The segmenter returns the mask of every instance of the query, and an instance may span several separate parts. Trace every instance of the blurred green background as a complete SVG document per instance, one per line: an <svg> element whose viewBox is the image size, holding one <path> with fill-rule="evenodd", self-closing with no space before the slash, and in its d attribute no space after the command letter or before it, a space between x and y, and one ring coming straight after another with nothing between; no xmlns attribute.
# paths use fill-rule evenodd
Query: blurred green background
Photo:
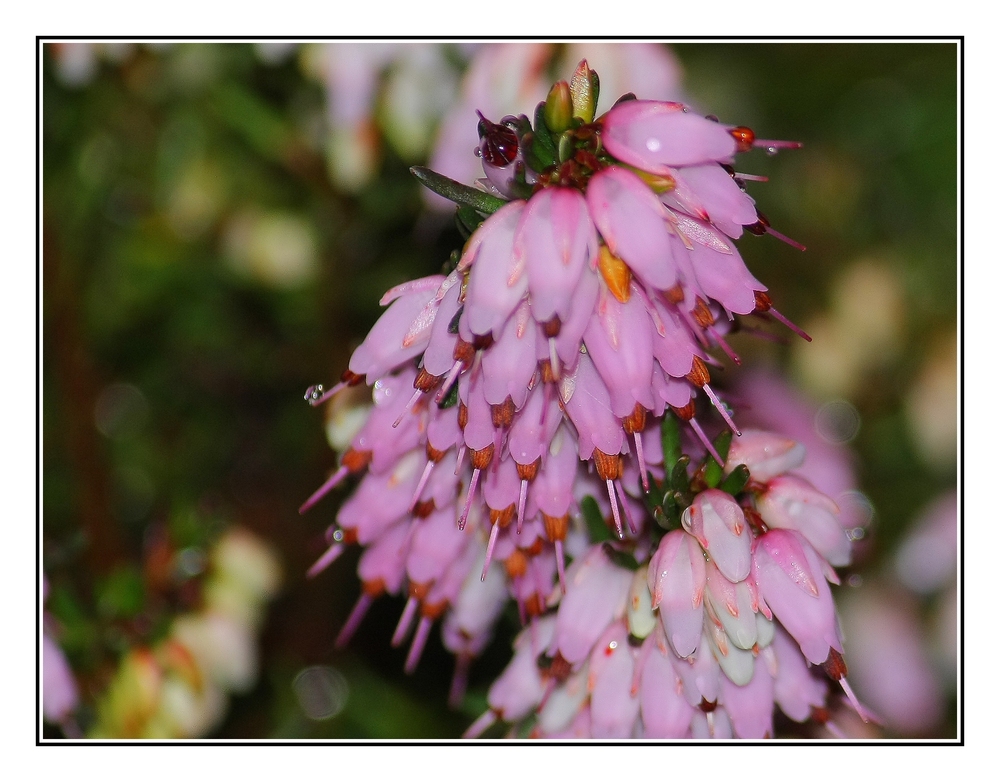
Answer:
<svg viewBox="0 0 1000 782"><path fill-rule="evenodd" d="M381 293L402 280L435 273L461 240L448 215L429 212L407 167L427 161L433 129L477 47L467 44L398 44L361 75L372 80L365 123L352 140L371 158L359 175L342 171L350 137L336 135L338 87L321 44L179 43L167 45L45 43L42 79L43 141L43 565L50 587L46 610L81 688L75 724L84 734L101 719L108 686L129 650L155 645L178 615L201 609L212 546L226 528L249 529L279 559L284 583L259 624L259 658L253 683L234 689L229 707L206 735L223 738L456 737L485 706L485 691L507 660L515 623L505 623L487 654L474 665L464 711L451 713L445 705L453 662L435 638L413 678L401 673L405 651L388 645L403 600L378 600L347 650L334 652L333 640L358 594L355 551L310 582L303 573L323 550L336 499L301 518L296 510L336 463L323 432L323 411L309 408L301 394L313 382L333 383L378 313ZM739 246L752 272L768 286L776 306L813 335L815 342L784 346L735 337L746 367L777 367L816 403L846 400L860 417L851 445L872 516L851 587L859 592L884 582L894 550L927 504L957 486L957 48L955 43L678 43L670 46L683 72L683 91L697 108L770 138L802 140L805 147L739 165L771 179L750 189L773 226L809 247L805 255L769 237L744 236ZM954 736L954 662L928 641L927 655L939 675L944 708L919 735ZM429 48L437 94L421 96L417 48ZM945 598L931 595L915 600L917 620L929 623ZM60 737L64 728L46 724L45 736ZM571 74L552 69L546 83Z"/></svg>

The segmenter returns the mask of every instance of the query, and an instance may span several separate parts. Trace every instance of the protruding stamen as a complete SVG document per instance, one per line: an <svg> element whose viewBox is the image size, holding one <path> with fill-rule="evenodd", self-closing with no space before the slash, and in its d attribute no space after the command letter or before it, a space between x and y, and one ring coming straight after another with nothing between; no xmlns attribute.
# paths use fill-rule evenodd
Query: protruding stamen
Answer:
<svg viewBox="0 0 1000 782"><path fill-rule="evenodd" d="M341 381L328 391L324 392L323 386L319 384L311 386L306 390L304 398L309 402L310 406L316 407L327 401L348 385L348 383Z"/></svg>
<svg viewBox="0 0 1000 782"><path fill-rule="evenodd" d="M566 595L565 566L565 559L562 540L557 539L554 543L558 578L562 594Z"/></svg>
<svg viewBox="0 0 1000 782"><path fill-rule="evenodd" d="M870 723L870 714L868 710L864 708L858 699L847 681L846 676L839 677L839 682L843 689L849 701L861 719L866 723Z"/></svg>
<svg viewBox="0 0 1000 782"><path fill-rule="evenodd" d="M419 500L420 495L425 487L435 463L429 460L423 471L420 479L413 495L407 509L408 514L413 511Z"/></svg>
<svg viewBox="0 0 1000 782"><path fill-rule="evenodd" d="M374 601L374 597L366 592L362 592L354 606L347 620L337 636L334 645L335 649L342 649L347 645Z"/></svg>
<svg viewBox="0 0 1000 782"><path fill-rule="evenodd" d="M494 725L498 717L492 709L488 709L468 727L466 731L462 734L462 738L467 739L473 739L478 737Z"/></svg>
<svg viewBox="0 0 1000 782"><path fill-rule="evenodd" d="M517 524L516 531L519 536L522 532L524 511L526 502L526 497L528 486L528 480L522 479L520 486L517 515Z"/></svg>
<svg viewBox="0 0 1000 782"><path fill-rule="evenodd" d="M406 404L403 410L398 417L392 424L392 428L397 428L404 418L412 409L419 398L423 395L424 391L416 389L413 394Z"/></svg>
<svg viewBox="0 0 1000 782"><path fill-rule="evenodd" d="M803 146L802 142L780 140L760 139L755 139L752 143L753 147L764 148L768 154L776 154L779 149L797 149Z"/></svg>
<svg viewBox="0 0 1000 782"><path fill-rule="evenodd" d="M713 406L717 409L728 425L737 436L741 436L741 432L737 427L722 403L707 383L701 387L709 397L712 402Z"/></svg>
<svg viewBox="0 0 1000 782"><path fill-rule="evenodd" d="M419 603L417 597L411 596L408 600L390 642L392 647L397 647L403 642L409 631L413 618L416 613Z"/></svg>
<svg viewBox="0 0 1000 782"><path fill-rule="evenodd" d="M724 461L718 453L714 446L708 438L699 424L693 416L689 422L696 435L709 453L710 453L720 466L724 467Z"/></svg>
<svg viewBox="0 0 1000 782"><path fill-rule="evenodd" d="M615 480L614 484L624 512L629 529L633 535L637 535L637 528L634 523L631 511L626 501L626 496L620 480Z"/></svg>
<svg viewBox="0 0 1000 782"><path fill-rule="evenodd" d="M500 525L497 521L491 525L491 531L487 547L483 570L481 576L481 581L485 581L488 570L491 560L493 551L497 538Z"/></svg>
<svg viewBox="0 0 1000 782"><path fill-rule="evenodd" d="M717 330L713 326L709 326L707 330L719 346L734 363L741 366L741 360L740 358Z"/></svg>
<svg viewBox="0 0 1000 782"><path fill-rule="evenodd" d="M481 470L478 468L474 468L463 511L459 519L458 526L459 530L464 530L468 517Z"/></svg>
<svg viewBox="0 0 1000 782"><path fill-rule="evenodd" d="M467 688L468 676L470 666L472 658L467 654L459 654L456 658L455 667L449 690L448 705L451 709L456 710L460 708Z"/></svg>
<svg viewBox="0 0 1000 782"><path fill-rule="evenodd" d="M636 456L638 463L638 467L644 492L649 492L649 481L646 464L645 463L640 431L634 432L634 440L636 448Z"/></svg>
<svg viewBox="0 0 1000 782"><path fill-rule="evenodd" d="M619 539L624 539L623 529L617 503L613 481L607 478L606 482L608 494L612 509L616 532Z"/></svg>
<svg viewBox="0 0 1000 782"><path fill-rule="evenodd" d="M435 396L435 402L439 404L444 400L456 378L457 378L464 364L463 360L456 360L444 381L441 388Z"/></svg>
<svg viewBox="0 0 1000 782"><path fill-rule="evenodd" d="M457 476L460 472L463 464L464 458L467 448L467 446L463 443L458 450L456 461L456 465L454 474Z"/></svg>
<svg viewBox="0 0 1000 782"><path fill-rule="evenodd" d="M323 485L313 493L299 509L299 513L303 514L311 508L329 492L335 487L351 472L347 465L341 465Z"/></svg>
<svg viewBox="0 0 1000 782"><path fill-rule="evenodd" d="M808 342L812 342L812 338L803 330L776 310L772 305L768 311L773 317L799 336Z"/></svg>
<svg viewBox="0 0 1000 782"><path fill-rule="evenodd" d="M344 549L343 543L338 541L334 543L324 553L307 571L306 576L309 579L313 578L324 570L340 556Z"/></svg>
<svg viewBox="0 0 1000 782"><path fill-rule="evenodd" d="M412 674L415 670L427 641L434 620L427 616L423 616L420 620L404 665L404 673L408 674Z"/></svg>
<svg viewBox="0 0 1000 782"><path fill-rule="evenodd" d="M734 177L745 181L768 182L769 178L766 176L749 174L738 172L734 172Z"/></svg>
<svg viewBox="0 0 1000 782"><path fill-rule="evenodd" d="M806 247L800 243L775 230L771 226L766 226L765 231L769 234L797 249L801 251L806 251Z"/></svg>

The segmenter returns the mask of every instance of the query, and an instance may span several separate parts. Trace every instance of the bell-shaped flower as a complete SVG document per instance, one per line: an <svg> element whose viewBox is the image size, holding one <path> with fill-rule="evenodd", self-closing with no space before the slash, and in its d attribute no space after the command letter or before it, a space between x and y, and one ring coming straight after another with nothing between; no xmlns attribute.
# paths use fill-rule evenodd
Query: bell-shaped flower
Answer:
<svg viewBox="0 0 1000 782"><path fill-rule="evenodd" d="M744 580L750 574L751 552L751 537L749 528L742 510L731 495L716 489L709 489L698 494L691 505L683 512L681 521L685 529L694 536L716 564L721 574L734 583Z"/></svg>
<svg viewBox="0 0 1000 782"><path fill-rule="evenodd" d="M654 406L651 380L653 359L652 350L652 325L645 308L638 296L631 297L624 305L606 290L602 289L596 313L583 337L589 356L608 390L612 412L620 418L628 417L638 404L648 410Z"/></svg>
<svg viewBox="0 0 1000 782"><path fill-rule="evenodd" d="M672 530L662 538L656 551L650 559L648 570L648 584L652 599L652 607L659 610L660 621L670 645L679 657L690 657L696 650L701 637L704 613L703 602L706 575L704 558L696 540L682 530Z"/></svg>
<svg viewBox="0 0 1000 782"><path fill-rule="evenodd" d="M766 651L772 662L774 681L774 700L787 717L802 723L809 719L814 708L822 707L825 703L828 681L825 677L815 675L806 662L798 645L782 628L778 627L775 631L773 641Z"/></svg>
<svg viewBox="0 0 1000 782"><path fill-rule="evenodd" d="M774 615L798 643L807 660L816 665L826 662L831 649L843 653L832 596L824 574L825 568L822 560L809 543L796 532L782 529L772 529L754 541L754 576L763 610Z"/></svg>
<svg viewBox="0 0 1000 782"><path fill-rule="evenodd" d="M553 657L557 652L573 666L587 659L593 646L611 622L623 616L632 573L611 563L600 546L593 546L584 558L575 560L566 573L567 590L560 603L556 617L556 630L549 652Z"/></svg>
<svg viewBox="0 0 1000 782"><path fill-rule="evenodd" d="M630 738L639 713L640 701L631 691L635 665L634 652L628 641L628 632L624 622L618 621L611 625L597 641L590 656L588 686L590 692L591 736L598 739Z"/></svg>
<svg viewBox="0 0 1000 782"><path fill-rule="evenodd" d="M805 459L806 455L805 447L794 440L775 433L753 429L745 429L739 438L734 438L730 446L726 462L726 472L730 471L741 463L748 467L751 477L760 482L767 482L779 475L799 467Z"/></svg>
<svg viewBox="0 0 1000 782"><path fill-rule="evenodd" d="M685 737L696 709L683 697L683 684L676 671L669 652L663 653L650 638L651 649L643 664L638 694L645 738L672 739Z"/></svg>
<svg viewBox="0 0 1000 782"><path fill-rule="evenodd" d="M709 162L730 160L736 152L736 141L724 126L689 111L680 103L638 100L620 102L608 112L603 121L602 142L612 155L623 162L653 173L669 174L672 167L697 165Z"/></svg>
<svg viewBox="0 0 1000 782"><path fill-rule="evenodd" d="M818 553L832 565L837 567L849 564L851 557L851 541L839 520L840 511L836 503L803 478L793 475L782 475L770 481L766 492L757 499L757 511L769 527L796 530L806 539Z"/></svg>
<svg viewBox="0 0 1000 782"><path fill-rule="evenodd" d="M365 375L369 385L405 362L421 354L427 346L430 340L436 307L425 313L426 306L434 300L438 285L446 279L439 275L429 279L435 284L426 286L418 286L412 291L395 299L372 328L362 343L354 352L349 363L349 370L358 375Z"/></svg>
<svg viewBox="0 0 1000 782"><path fill-rule="evenodd" d="M723 576L713 560L706 565L707 574L705 597L710 619L722 627L732 643L744 650L750 650L757 641L756 597L752 591L754 587L752 581L745 580L735 583Z"/></svg>
<svg viewBox="0 0 1000 782"><path fill-rule="evenodd" d="M498 335L504 323L515 309L527 291L528 283L523 260L516 257L513 251L515 232L525 206L524 201L512 201L498 210L485 221L472 236L460 260L459 269L471 266L462 318L473 334L484 335L492 332Z"/></svg>
<svg viewBox="0 0 1000 782"><path fill-rule="evenodd" d="M676 285L677 275L669 250L669 230L666 223L668 214L664 206L649 187L636 175L624 168L612 166L603 170L591 179L586 194L588 204L596 226L611 252L624 261L632 272L648 285L657 289L666 290Z"/></svg>
<svg viewBox="0 0 1000 782"><path fill-rule="evenodd" d="M704 165L690 166L673 174L678 183L675 189L662 195L664 203L687 212L696 218L707 219L716 228L734 239L739 238L745 225L755 224L759 220L754 202L736 183L731 175L716 162ZM690 192L697 200L697 207L690 209L686 203L676 201L675 195L682 190Z"/></svg>
<svg viewBox="0 0 1000 782"><path fill-rule="evenodd" d="M568 317L572 303L573 292L587 265L597 256L597 236L588 212L586 202L580 192L571 188L556 187L545 189L531 198L524 209L518 224L513 253L516 265L526 265L533 317L540 323L546 323L556 316L562 321Z"/></svg>
<svg viewBox="0 0 1000 782"><path fill-rule="evenodd" d="M749 682L743 685L737 685L727 678L721 679L721 700L729 717L735 737L743 739L763 739L773 735L773 723L774 681L763 659L757 658L754 665L753 675Z"/></svg>

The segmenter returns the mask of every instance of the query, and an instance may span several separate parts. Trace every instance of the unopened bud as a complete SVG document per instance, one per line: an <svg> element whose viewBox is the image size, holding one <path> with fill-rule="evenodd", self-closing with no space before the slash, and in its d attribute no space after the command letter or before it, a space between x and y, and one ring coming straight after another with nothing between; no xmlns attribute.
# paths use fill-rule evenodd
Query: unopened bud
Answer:
<svg viewBox="0 0 1000 782"><path fill-rule="evenodd" d="M545 124L552 133L557 134L570 128L573 115L573 100L570 89L570 85L565 81L558 81L552 87L545 102L544 115Z"/></svg>
<svg viewBox="0 0 1000 782"><path fill-rule="evenodd" d="M590 68L586 60L582 60L574 73L570 86L573 108L573 116L581 119L586 124L594 121L599 95L599 79L597 73Z"/></svg>

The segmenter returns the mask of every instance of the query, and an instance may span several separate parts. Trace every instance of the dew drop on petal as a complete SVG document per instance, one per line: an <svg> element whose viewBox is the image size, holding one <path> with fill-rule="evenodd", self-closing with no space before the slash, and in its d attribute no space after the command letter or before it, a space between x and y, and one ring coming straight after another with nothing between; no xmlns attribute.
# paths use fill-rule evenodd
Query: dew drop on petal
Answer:
<svg viewBox="0 0 1000 782"><path fill-rule="evenodd" d="M393 395L393 390L389 385L381 380L377 380L373 387L373 401L376 406L380 406L388 403Z"/></svg>
<svg viewBox="0 0 1000 782"><path fill-rule="evenodd" d="M661 143L659 139L654 137L652 137L646 140L646 147L650 152L654 152L658 151L661 147Z"/></svg>

